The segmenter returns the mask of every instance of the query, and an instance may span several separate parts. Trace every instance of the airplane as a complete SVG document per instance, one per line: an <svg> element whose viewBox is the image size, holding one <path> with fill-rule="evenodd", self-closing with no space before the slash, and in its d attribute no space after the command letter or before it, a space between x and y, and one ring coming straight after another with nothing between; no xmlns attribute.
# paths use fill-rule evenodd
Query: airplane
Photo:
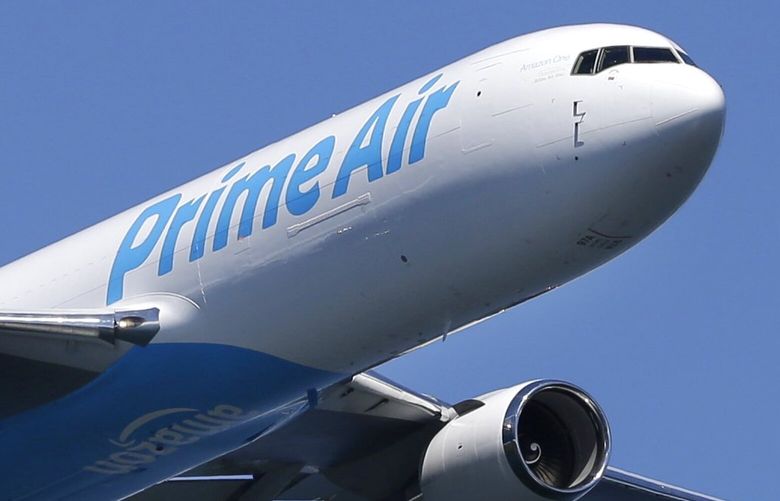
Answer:
<svg viewBox="0 0 780 501"><path fill-rule="evenodd" d="M627 25L591 24L548 29L504 41L430 73L0 268L0 457L0 499L312 499L361 500L710 500L714 498L621 470L610 464L611 436L605 412L586 391L566 381L535 379L452 404L397 385L372 370L383 363L434 342L559 287L625 252L669 218L694 191L714 158L724 128L725 100L722 88L671 39L646 29Z"/></svg>

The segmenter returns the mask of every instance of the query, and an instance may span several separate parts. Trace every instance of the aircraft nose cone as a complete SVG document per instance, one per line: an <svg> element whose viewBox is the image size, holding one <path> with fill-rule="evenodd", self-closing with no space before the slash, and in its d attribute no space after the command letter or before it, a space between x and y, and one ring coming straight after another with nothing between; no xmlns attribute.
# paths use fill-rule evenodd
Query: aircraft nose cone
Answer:
<svg viewBox="0 0 780 501"><path fill-rule="evenodd" d="M722 133L725 122L725 117L726 107L725 96L722 88L716 80L704 72L700 72L697 81L692 87L696 96L693 101L699 111L707 120L711 121L711 126L719 131L719 138Z"/></svg>
<svg viewBox="0 0 780 501"><path fill-rule="evenodd" d="M678 171L685 172L691 181L698 182L707 170L714 156L723 133L725 122L725 97L721 87L711 76L694 67L686 67L684 75L673 82L660 84L654 100L654 115L657 133L674 162Z"/></svg>
<svg viewBox="0 0 780 501"><path fill-rule="evenodd" d="M702 136L714 136L719 142L725 121L725 98L722 88L713 78L704 72L695 68L686 68L685 78L677 79L672 83L662 83L656 94L654 102L654 114L659 131L682 126L690 134Z"/></svg>
<svg viewBox="0 0 780 501"><path fill-rule="evenodd" d="M688 122L697 127L705 127L708 132L716 131L719 139L723 127L725 116L725 98L722 88L712 77L700 70L688 67L683 78L663 87L655 103L657 126L661 126L678 121Z"/></svg>

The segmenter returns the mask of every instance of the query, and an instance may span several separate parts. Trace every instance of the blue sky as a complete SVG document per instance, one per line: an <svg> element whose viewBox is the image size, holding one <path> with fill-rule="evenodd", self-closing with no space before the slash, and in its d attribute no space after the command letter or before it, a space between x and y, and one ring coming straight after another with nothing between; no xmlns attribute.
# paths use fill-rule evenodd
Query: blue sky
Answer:
<svg viewBox="0 0 780 501"><path fill-rule="evenodd" d="M728 105L727 130L716 160L697 192L667 224L625 255L567 286L479 326L382 367L382 372L402 383L453 402L534 377L566 378L588 389L606 409L614 431L613 464L727 498L760 500L775 498L780 398L778 262L775 249L780 243L780 213L775 193L780 183L780 163L777 158L779 64L774 2L699 2L549 1L415 2L0 2L0 225L3 229L0 263L6 263L289 134L474 51L516 35L555 25L597 21L632 23L660 31L678 42L725 87Z"/></svg>

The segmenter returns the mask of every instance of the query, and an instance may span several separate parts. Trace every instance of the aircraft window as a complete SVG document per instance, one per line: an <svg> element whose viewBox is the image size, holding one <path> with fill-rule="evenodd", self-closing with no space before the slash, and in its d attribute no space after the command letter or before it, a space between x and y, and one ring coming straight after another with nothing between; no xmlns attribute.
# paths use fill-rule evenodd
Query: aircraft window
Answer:
<svg viewBox="0 0 780 501"><path fill-rule="evenodd" d="M601 71L616 65L630 62L629 50L629 46L616 46L614 47L607 47L602 50L602 54L599 66L597 71Z"/></svg>
<svg viewBox="0 0 780 501"><path fill-rule="evenodd" d="M697 66L696 64L688 54L680 50L678 52L682 60L687 64L693 66Z"/></svg>
<svg viewBox="0 0 780 501"><path fill-rule="evenodd" d="M660 63L667 62L680 63L670 48L637 47L633 47L633 54L634 62L639 63Z"/></svg>
<svg viewBox="0 0 780 501"><path fill-rule="evenodd" d="M594 68L598 53L598 48L593 50L587 51L580 54L575 64L572 74L589 74L593 73Z"/></svg>

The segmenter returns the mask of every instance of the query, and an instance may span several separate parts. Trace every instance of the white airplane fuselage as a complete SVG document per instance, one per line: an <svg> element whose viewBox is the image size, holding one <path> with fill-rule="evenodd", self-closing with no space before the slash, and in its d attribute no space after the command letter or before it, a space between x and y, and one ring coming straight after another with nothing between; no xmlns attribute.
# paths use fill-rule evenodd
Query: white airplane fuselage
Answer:
<svg viewBox="0 0 780 501"><path fill-rule="evenodd" d="M68 410L67 399L59 401L57 423L67 423L67 431L41 432L48 447L89 428L97 451L55 470L55 482L20 482L19 495L113 496L131 493L231 450L278 425L315 400L318 390L583 275L631 247L665 221L695 189L711 162L721 136L724 111L723 91L707 73L689 64L621 64L594 74L572 75L572 68L582 51L609 46L678 47L661 35L640 28L612 25L588 25L552 29L509 40L444 67L319 124L230 163L206 175L0 269L0 310L99 310L153 306L160 309L160 331L148 347L36 339L20 343L11 337L0 338L0 352L105 373L81 392L77 410ZM147 442L127 423L161 409L194 409L223 421L221 428L163 443L164 450L131 449ZM0 436L41 425L49 417L35 410L27 425L25 414L11 418ZM111 392L122 401L113 414L100 407L104 393ZM173 411L168 427L180 422ZM13 444L25 445L22 435Z"/></svg>

